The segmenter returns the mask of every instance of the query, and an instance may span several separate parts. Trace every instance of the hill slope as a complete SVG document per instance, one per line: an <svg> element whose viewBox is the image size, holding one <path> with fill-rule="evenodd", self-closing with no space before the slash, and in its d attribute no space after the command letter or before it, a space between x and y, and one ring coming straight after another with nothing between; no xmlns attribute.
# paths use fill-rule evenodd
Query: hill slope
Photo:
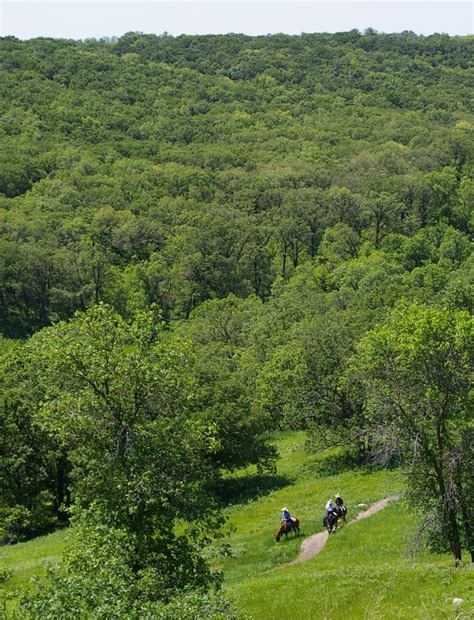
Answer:
<svg viewBox="0 0 474 620"><path fill-rule="evenodd" d="M248 471L226 480L221 493L229 503L227 510L232 531L230 537L208 549L208 555L214 565L224 571L226 590L236 595L241 612L255 618L336 618L343 615L353 618L467 618L474 611L472 569L453 569L449 554L413 553L413 538L416 531L416 518L408 512L402 501L396 502L369 518L341 529L330 539L318 557L295 565L290 563L297 555L304 538L321 530L322 509L326 499L340 490L348 504L350 520L367 505L402 490L401 479L397 471L348 468L343 457L334 452L315 456L304 453L302 433L279 434L276 442L281 453L277 476L261 476ZM64 546L66 532L58 533L1 550L1 564L15 571L8 587L25 587L30 577L42 574L44 561L57 561ZM302 531L300 538L290 538L277 544L273 537L278 525L279 509L285 504L301 519ZM459 608L452 604L454 596L465 601Z"/></svg>
<svg viewBox="0 0 474 620"><path fill-rule="evenodd" d="M334 463L334 455L306 456L302 449L302 435L293 432L278 441L280 452L279 473L288 475L292 483L246 505L231 508L230 522L237 527L230 541L236 556L220 562L226 576L225 587L239 597L241 610L256 618L336 618L342 615L352 618L455 618L461 612L467 615L474 610L472 572L469 568L458 570L451 568L451 556L413 552L413 538L416 532L416 517L408 513L402 501L390 505L382 511L331 536L326 546L317 558L295 565L288 564L296 556L303 538L289 540L276 544L272 536L278 524L278 511L285 503L302 520L302 537L321 530L322 507L327 498L340 490L348 504L351 518L361 509L356 504L368 504L401 490L401 479L396 471L369 471L357 468L345 470ZM452 602L454 596L465 600L459 609ZM333 475L324 475L333 468Z"/></svg>

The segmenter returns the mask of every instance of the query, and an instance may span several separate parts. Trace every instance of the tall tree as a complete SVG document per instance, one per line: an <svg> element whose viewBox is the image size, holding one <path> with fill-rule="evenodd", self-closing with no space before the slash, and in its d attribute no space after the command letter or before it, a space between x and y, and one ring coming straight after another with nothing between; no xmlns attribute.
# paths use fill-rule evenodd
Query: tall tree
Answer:
<svg viewBox="0 0 474 620"><path fill-rule="evenodd" d="M172 347L167 346L161 326L151 314L138 315L133 321L125 322L108 307L100 305L66 323L62 323L37 333L26 346L37 382L42 386L42 399L37 418L45 429L54 432L67 450L71 464L73 513L80 528L95 532L95 544L100 545L101 533L109 529L119 537L126 536L133 549L127 565L139 587L146 590L147 600L162 600L176 590L187 586L204 587L211 579L210 571L198 552L199 546L221 522L221 516L207 488L217 472L210 459L218 447L213 425L202 419L193 399L193 388L187 371L188 357L187 346L175 339ZM78 560L72 568L79 576L86 570ZM179 519L182 525L178 531L175 526Z"/></svg>
<svg viewBox="0 0 474 620"><path fill-rule="evenodd" d="M415 504L435 525L449 543L456 565L460 563L463 537L474 560L474 550L471 524L472 514L473 479L468 470L473 461L472 413L473 409L471 382L474 350L474 320L466 311L452 311L417 304L396 309L386 323L370 332L361 343L355 364L367 387L370 418L369 428L374 448L388 457L396 455L402 458L407 468L407 483Z"/></svg>

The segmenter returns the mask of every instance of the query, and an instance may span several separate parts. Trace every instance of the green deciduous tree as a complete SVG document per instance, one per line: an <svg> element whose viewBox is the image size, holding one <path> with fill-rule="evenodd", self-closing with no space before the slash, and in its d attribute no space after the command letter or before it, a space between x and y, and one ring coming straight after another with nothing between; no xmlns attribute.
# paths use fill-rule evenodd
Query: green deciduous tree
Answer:
<svg viewBox="0 0 474 620"><path fill-rule="evenodd" d="M388 457L394 454L402 457L407 469L407 480L409 491L416 508L432 519L451 549L457 565L461 559L461 547L463 539L473 557L472 515L473 481L471 468L473 460L472 374L474 322L467 312L444 310L421 305L397 308L385 324L371 331L361 343L355 364L367 387L370 418L369 432L374 446Z"/></svg>
<svg viewBox="0 0 474 620"><path fill-rule="evenodd" d="M43 392L37 418L45 429L56 434L67 451L72 467L72 509L78 529L92 527L97 548L109 540L100 533L116 530L120 537L126 537L130 552L123 570L133 573L135 587L141 588L144 601L166 600L177 590L190 586L204 588L215 579L198 553L199 547L221 523L221 515L206 489L217 474L211 458L219 447L214 425L202 418L195 403L188 365L188 346L174 338L172 347L168 346L160 325L151 314L142 314L127 323L106 306L100 305L66 324L62 323L37 333L26 345L32 371ZM86 558L81 555L81 561L69 563L69 568L78 579L88 571ZM111 551L111 561L118 561L118 556ZM89 552L83 547L80 554Z"/></svg>
<svg viewBox="0 0 474 620"><path fill-rule="evenodd" d="M193 346L193 362L191 371L197 385L196 392L203 414L215 430L218 446L212 458L218 467L232 470L255 463L259 468L272 467L276 451L266 443L266 434L273 426L272 420L263 412L254 406L257 367L252 356L246 354L249 343L249 328L263 309L259 299L253 296L243 300L231 295L225 299L206 302L193 312L188 321L177 330L180 335L191 339Z"/></svg>
<svg viewBox="0 0 474 620"><path fill-rule="evenodd" d="M0 338L0 432L2 439L0 443L0 541L7 543L16 542L25 538L45 531L57 525L58 521L65 518L64 505L68 503L67 479L68 470L67 463L59 442L39 425L34 415L37 407L35 386L28 373L28 364L23 353L23 346L16 342Z"/></svg>

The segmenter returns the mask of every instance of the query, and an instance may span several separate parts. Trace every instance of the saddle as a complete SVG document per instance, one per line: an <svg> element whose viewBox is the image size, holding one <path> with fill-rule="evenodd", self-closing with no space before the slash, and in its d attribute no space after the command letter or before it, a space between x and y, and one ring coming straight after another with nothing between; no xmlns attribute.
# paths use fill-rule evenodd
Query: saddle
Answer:
<svg viewBox="0 0 474 620"><path fill-rule="evenodd" d="M287 532L293 530L294 528L295 519L293 518L291 518L291 523L285 520L283 520L282 524Z"/></svg>

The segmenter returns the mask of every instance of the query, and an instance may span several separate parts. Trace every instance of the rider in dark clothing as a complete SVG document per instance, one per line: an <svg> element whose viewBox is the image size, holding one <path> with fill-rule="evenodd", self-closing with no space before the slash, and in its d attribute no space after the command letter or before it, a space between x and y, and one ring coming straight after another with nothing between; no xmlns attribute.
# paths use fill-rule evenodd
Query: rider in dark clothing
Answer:
<svg viewBox="0 0 474 620"><path fill-rule="evenodd" d="M344 505L344 501L340 494L337 494L335 498L335 510L337 514L345 520L345 516L347 512L347 510Z"/></svg>

